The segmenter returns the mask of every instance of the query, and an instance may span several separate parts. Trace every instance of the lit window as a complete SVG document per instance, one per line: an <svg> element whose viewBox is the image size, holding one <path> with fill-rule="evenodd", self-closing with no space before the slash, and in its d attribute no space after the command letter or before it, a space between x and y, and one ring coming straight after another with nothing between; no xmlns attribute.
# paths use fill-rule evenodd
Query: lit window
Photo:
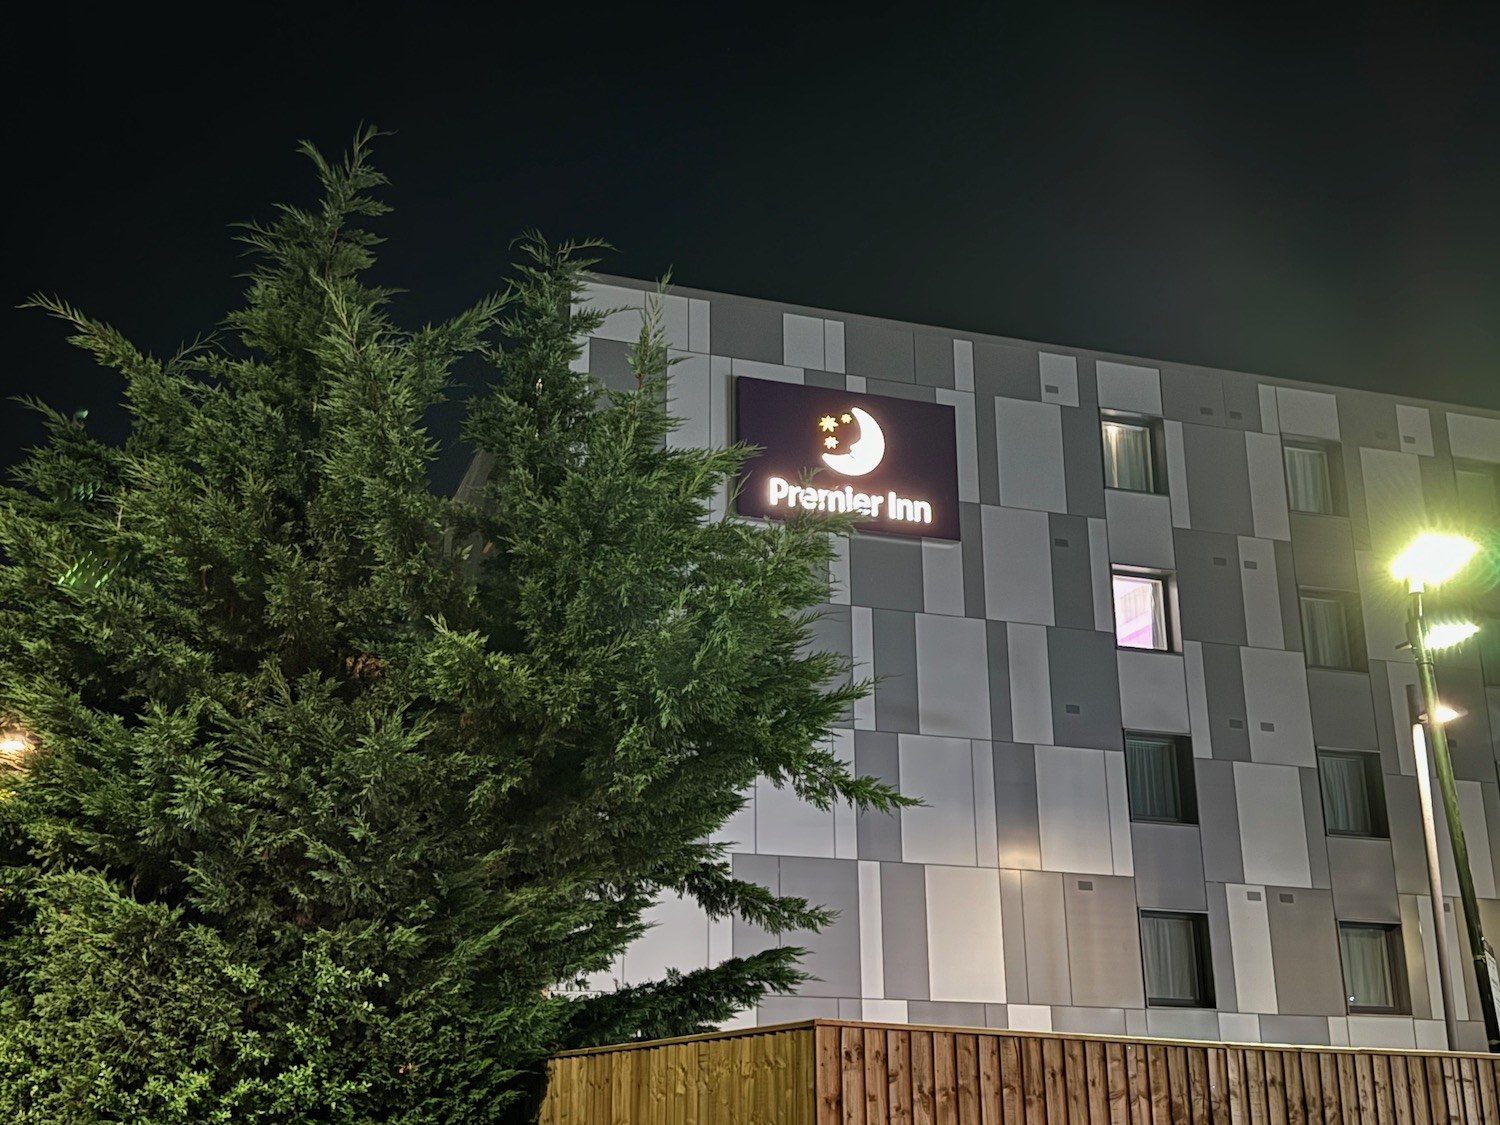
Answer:
<svg viewBox="0 0 1500 1125"><path fill-rule="evenodd" d="M1204 915L1150 911L1141 913L1142 956L1148 1005L1154 1006L1213 1007L1211 963L1206 919Z"/></svg>
<svg viewBox="0 0 1500 1125"><path fill-rule="evenodd" d="M1461 515L1465 520L1490 525L1500 522L1500 491L1498 487L1494 467L1470 462L1455 464L1455 477L1458 508Z"/></svg>
<svg viewBox="0 0 1500 1125"><path fill-rule="evenodd" d="M1183 823L1197 823L1196 804L1192 783L1191 750L1186 740L1165 736L1127 732L1125 736L1127 783L1130 812L1132 820Z"/></svg>
<svg viewBox="0 0 1500 1125"><path fill-rule="evenodd" d="M1104 469L1106 487L1133 491L1150 492L1155 491L1153 464L1152 431L1148 425L1107 419L1102 422Z"/></svg>
<svg viewBox="0 0 1500 1125"><path fill-rule="evenodd" d="M1318 764L1326 829L1330 835L1384 837L1388 835L1382 776L1378 755L1348 751L1319 751Z"/></svg>
<svg viewBox="0 0 1500 1125"><path fill-rule="evenodd" d="M1162 650L1168 649L1166 601L1167 597L1166 581L1162 577L1117 571L1113 575L1113 596L1117 644L1121 647Z"/></svg>
<svg viewBox="0 0 1500 1125"><path fill-rule="evenodd" d="M1390 925L1339 922L1339 936L1347 1001L1350 1012L1403 1013L1409 1009L1399 951L1399 927Z"/></svg>
<svg viewBox="0 0 1500 1125"><path fill-rule="evenodd" d="M1323 448L1288 445L1283 448L1287 483L1288 505L1291 510L1301 512L1331 514L1335 512L1334 488L1328 451Z"/></svg>
<svg viewBox="0 0 1500 1125"><path fill-rule="evenodd" d="M1353 669L1361 666L1353 638L1349 597L1336 593L1304 593L1299 596L1305 655L1307 666L1340 669Z"/></svg>

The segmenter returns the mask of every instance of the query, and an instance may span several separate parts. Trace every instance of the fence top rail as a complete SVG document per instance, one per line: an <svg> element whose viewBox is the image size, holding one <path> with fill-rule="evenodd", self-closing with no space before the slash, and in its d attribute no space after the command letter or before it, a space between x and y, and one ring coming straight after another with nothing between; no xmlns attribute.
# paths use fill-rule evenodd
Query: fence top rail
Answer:
<svg viewBox="0 0 1500 1125"><path fill-rule="evenodd" d="M1112 1042L1153 1046L1210 1048L1227 1047L1242 1050L1264 1050L1337 1053L1341 1054L1492 1059L1498 1057L1489 1053L1408 1048L1304 1044L1250 1043L1133 1036L944 1025L893 1023L819 1018L757 1027L741 1028L652 1040L630 1041L618 1044L556 1052L552 1058L568 1058L625 1051L651 1049L666 1046L798 1031L813 1031L819 1027L952 1033L1056 1040Z"/></svg>

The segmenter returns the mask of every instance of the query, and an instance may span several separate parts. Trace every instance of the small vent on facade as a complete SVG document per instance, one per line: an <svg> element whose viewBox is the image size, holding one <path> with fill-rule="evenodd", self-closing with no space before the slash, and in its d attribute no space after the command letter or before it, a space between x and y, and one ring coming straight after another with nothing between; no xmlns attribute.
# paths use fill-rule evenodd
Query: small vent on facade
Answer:
<svg viewBox="0 0 1500 1125"><path fill-rule="evenodd" d="M1403 444L1416 444L1416 437L1413 435L1402 435L1402 440Z"/></svg>
<svg viewBox="0 0 1500 1125"><path fill-rule="evenodd" d="M1240 719L1232 719L1234 718L1228 720L1228 724L1231 729L1244 729L1244 721Z"/></svg>
<svg viewBox="0 0 1500 1125"><path fill-rule="evenodd" d="M1274 732L1276 728L1274 723L1266 722L1261 722L1258 727L1264 732Z"/></svg>
<svg viewBox="0 0 1500 1125"><path fill-rule="evenodd" d="M1452 912L1452 907L1451 903L1444 902L1444 910L1447 914Z"/></svg>
<svg viewBox="0 0 1500 1125"><path fill-rule="evenodd" d="M1214 566L1227 566L1227 557L1213 557L1212 561Z"/></svg>
<svg viewBox="0 0 1500 1125"><path fill-rule="evenodd" d="M1258 570L1258 560L1245 560L1243 563L1243 568L1249 570Z"/></svg>
<svg viewBox="0 0 1500 1125"><path fill-rule="evenodd" d="M1383 431L1376 431L1375 436L1377 440L1388 440L1388 433Z"/></svg>
<svg viewBox="0 0 1500 1125"><path fill-rule="evenodd" d="M1247 891L1246 894L1247 901L1251 901L1258 902L1262 900L1262 893L1259 891Z"/></svg>
<svg viewBox="0 0 1500 1125"><path fill-rule="evenodd" d="M1212 416L1214 413L1214 409L1209 406L1200 406L1200 414L1206 416Z"/></svg>
<svg viewBox="0 0 1500 1125"><path fill-rule="evenodd" d="M1450 749L1457 749L1459 746L1459 740L1455 738L1449 737L1447 741Z"/></svg>
<svg viewBox="0 0 1500 1125"><path fill-rule="evenodd" d="M1294 903L1295 899L1293 894L1283 892L1278 895L1281 903Z"/></svg>
<svg viewBox="0 0 1500 1125"><path fill-rule="evenodd" d="M1077 887L1079 891L1091 892L1094 888L1093 880L1078 880Z"/></svg>
<svg viewBox="0 0 1500 1125"><path fill-rule="evenodd" d="M1243 412L1236 410L1229 410L1229 416L1231 420L1243 420Z"/></svg>
<svg viewBox="0 0 1500 1125"><path fill-rule="evenodd" d="M1065 704L1065 713L1070 714L1081 714L1081 709L1080 705L1074 704Z"/></svg>
<svg viewBox="0 0 1500 1125"><path fill-rule="evenodd" d="M1058 385L1044 384L1044 389L1046 393L1053 394L1060 394L1060 388Z"/></svg>
<svg viewBox="0 0 1500 1125"><path fill-rule="evenodd" d="M1069 545L1069 540L1065 538L1054 538L1053 542L1054 546L1067 548Z"/></svg>

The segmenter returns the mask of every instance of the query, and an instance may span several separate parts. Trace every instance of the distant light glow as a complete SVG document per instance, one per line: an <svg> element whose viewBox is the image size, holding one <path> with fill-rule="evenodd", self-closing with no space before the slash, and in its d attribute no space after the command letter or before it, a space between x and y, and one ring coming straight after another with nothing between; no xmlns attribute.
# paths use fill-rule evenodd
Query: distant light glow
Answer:
<svg viewBox="0 0 1500 1125"><path fill-rule="evenodd" d="M0 740L0 753L9 754L18 754L22 752L26 749L26 742L18 737L11 736Z"/></svg>
<svg viewBox="0 0 1500 1125"><path fill-rule="evenodd" d="M1412 589L1421 589L1425 586L1436 586L1446 581L1462 570L1478 550L1478 544L1464 536L1450 533L1424 532L1416 537L1390 564L1390 573L1393 578L1409 583Z"/></svg>
<svg viewBox="0 0 1500 1125"><path fill-rule="evenodd" d="M1448 705L1440 703L1436 710L1436 720L1440 723L1445 723L1461 717L1465 712L1456 709Z"/></svg>
<svg viewBox="0 0 1500 1125"><path fill-rule="evenodd" d="M1460 644L1479 631L1479 625L1469 622L1448 622L1429 626L1426 631L1426 644L1429 649L1441 649Z"/></svg>

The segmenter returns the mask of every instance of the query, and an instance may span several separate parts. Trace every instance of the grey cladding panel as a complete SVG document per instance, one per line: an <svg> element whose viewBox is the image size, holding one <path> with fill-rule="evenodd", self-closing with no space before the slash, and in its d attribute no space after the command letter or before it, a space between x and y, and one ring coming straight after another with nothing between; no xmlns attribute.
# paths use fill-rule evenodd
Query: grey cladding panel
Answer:
<svg viewBox="0 0 1500 1125"><path fill-rule="evenodd" d="M1135 890L1131 879L1122 877L1065 875L1063 880L1068 932L1068 946L1073 1005L1095 1007L1141 1008L1145 1002Z"/></svg>
<svg viewBox="0 0 1500 1125"><path fill-rule="evenodd" d="M963 582L966 616L980 618L986 617L985 596L985 582L982 545L981 508L977 503L961 503L959 509Z"/></svg>
<svg viewBox="0 0 1500 1125"><path fill-rule="evenodd" d="M1250 761L1250 746L1239 647L1204 643L1201 648L1204 668L1205 692L1207 698L1213 755L1216 759Z"/></svg>
<svg viewBox="0 0 1500 1125"><path fill-rule="evenodd" d="M800 857L783 857L780 861L780 888L782 894L804 898L838 912L838 919L820 932L794 931L786 935L785 944L801 946L808 951L800 963L802 969L817 978L799 986L803 996L859 997L861 989L859 917L858 865L855 861Z"/></svg>
<svg viewBox="0 0 1500 1125"><path fill-rule="evenodd" d="M1238 544L1234 535L1178 529L1174 534L1178 581L1178 595L1182 634L1185 639L1236 645L1246 644L1244 600L1242 595Z"/></svg>
<svg viewBox="0 0 1500 1125"><path fill-rule="evenodd" d="M1400 912L1390 840L1331 836L1327 841L1334 905L1340 920L1400 923Z"/></svg>
<svg viewBox="0 0 1500 1125"><path fill-rule="evenodd" d="M1323 890L1267 887L1265 891L1274 966L1278 1007L1281 1013L1292 1015L1343 1015L1346 1011L1340 955L1331 892Z"/></svg>
<svg viewBox="0 0 1500 1125"><path fill-rule="evenodd" d="M1456 778L1493 782L1496 778L1496 765L1488 716L1488 702L1480 673L1477 669L1457 667L1450 664L1439 669L1438 680L1443 701L1461 712L1460 716L1446 723L1454 774Z"/></svg>
<svg viewBox="0 0 1500 1125"><path fill-rule="evenodd" d="M874 690L877 729L905 733L919 733L915 620L911 613L877 609L872 612L874 671L878 681Z"/></svg>
<svg viewBox="0 0 1500 1125"><path fill-rule="evenodd" d="M1290 542L1279 540L1273 543L1283 624L1284 647L1291 651L1303 651L1298 582L1293 556L1293 547Z"/></svg>
<svg viewBox="0 0 1500 1125"><path fill-rule="evenodd" d="M924 605L921 539L915 538L864 534L851 536L849 554L851 600L854 604L876 608L922 612Z"/></svg>
<svg viewBox="0 0 1500 1125"><path fill-rule="evenodd" d="M1375 724L1375 711L1371 691L1371 677L1368 673L1313 668L1306 670L1314 735L1319 746L1352 749L1376 749L1379 745Z"/></svg>
<svg viewBox="0 0 1500 1125"><path fill-rule="evenodd" d="M1063 627L1088 630L1094 629L1093 591L1087 518L1053 513L1048 517L1052 560L1052 582L1055 624Z"/></svg>
<svg viewBox="0 0 1500 1125"><path fill-rule="evenodd" d="M1056 745L1105 749L1122 749L1121 710L1117 651L1113 635L1103 632L1048 628L1048 656L1053 714L1053 740Z"/></svg>
<svg viewBox="0 0 1500 1125"><path fill-rule="evenodd" d="M1368 447L1403 452L1396 416L1396 401L1388 396L1341 387L1336 393L1340 437L1343 444L1349 447Z"/></svg>
<svg viewBox="0 0 1500 1125"><path fill-rule="evenodd" d="M915 353L915 374L917 383L929 386L951 388L955 387L954 358L954 343L951 336L917 332L914 337Z"/></svg>
<svg viewBox="0 0 1500 1125"><path fill-rule="evenodd" d="M867 378L866 389L869 393L917 401L936 402L936 391L933 387L904 382Z"/></svg>
<svg viewBox="0 0 1500 1125"><path fill-rule="evenodd" d="M884 957L885 997L893 999L924 1000L929 998L925 871L921 865L882 863L881 870L882 947L890 952Z"/></svg>
<svg viewBox="0 0 1500 1125"><path fill-rule="evenodd" d="M998 741L1008 741L1013 736L1013 726L1011 713L1010 674L1007 623L1002 621L986 621L986 645L988 654L989 690L991 713L991 737Z"/></svg>
<svg viewBox="0 0 1500 1125"><path fill-rule="evenodd" d="M1225 884L1217 882L1207 884L1208 916L1210 951L1213 964L1214 997L1217 1007L1223 1011L1236 1011L1238 1006L1233 967L1231 933L1229 924Z"/></svg>
<svg viewBox="0 0 1500 1125"><path fill-rule="evenodd" d="M1249 536L1255 533L1244 434L1236 430L1186 424L1183 428L1184 456L1193 529Z"/></svg>
<svg viewBox="0 0 1500 1125"><path fill-rule="evenodd" d="M731 296L715 296L711 303L711 344L714 354L781 365L785 357L783 309L772 303Z"/></svg>
<svg viewBox="0 0 1500 1125"><path fill-rule="evenodd" d="M1000 867L1014 869L1038 869L1041 863L1035 753L1031 745L997 741L994 745L994 771L998 857Z"/></svg>
<svg viewBox="0 0 1500 1125"><path fill-rule="evenodd" d="M1185 368L1170 364L1163 364L1160 369L1160 379L1163 414L1165 418L1201 425L1224 426L1226 415L1222 381L1217 373L1201 369Z"/></svg>
<svg viewBox="0 0 1500 1125"><path fill-rule="evenodd" d="M1105 517L1102 450L1102 433L1097 411L1080 408L1061 408L1061 423L1067 509L1072 515L1100 518Z"/></svg>
<svg viewBox="0 0 1500 1125"><path fill-rule="evenodd" d="M1262 433L1263 428L1260 408L1259 383L1254 377L1225 372L1221 373L1222 387L1225 403L1225 425L1231 428Z"/></svg>
<svg viewBox="0 0 1500 1125"><path fill-rule="evenodd" d="M1039 357L1037 350L981 341L974 344L974 376L976 393L982 396L1021 399L1040 401Z"/></svg>
<svg viewBox="0 0 1500 1125"><path fill-rule="evenodd" d="M1198 826L1136 822L1131 824L1132 856L1137 902L1142 909L1204 911L1206 907L1203 849Z"/></svg>
<svg viewBox="0 0 1500 1125"><path fill-rule="evenodd" d="M1299 586L1353 591L1359 589L1349 521L1342 517L1293 512L1289 514L1296 579Z"/></svg>
<svg viewBox="0 0 1500 1125"><path fill-rule="evenodd" d="M845 322L846 369L849 374L890 381L910 383L915 379L913 330L886 322L860 317L850 317Z"/></svg>
<svg viewBox="0 0 1500 1125"><path fill-rule="evenodd" d="M1236 798L1233 763L1209 759L1198 759L1194 762L1203 855L1203 868L1206 879L1213 882L1238 883L1244 880L1243 854L1239 825L1238 803Z"/></svg>
<svg viewBox="0 0 1500 1125"><path fill-rule="evenodd" d="M902 856L901 822L899 815L871 809L857 811L857 845L859 858L865 860L901 861ZM859 730L854 733L855 745L855 768L858 775L874 777L899 789L899 756L897 735L878 731Z"/></svg>
<svg viewBox="0 0 1500 1125"><path fill-rule="evenodd" d="M624 342L593 337L589 343L588 357L590 373L607 388L614 391L634 391L637 387L636 378L630 367L628 354L630 345Z"/></svg>

